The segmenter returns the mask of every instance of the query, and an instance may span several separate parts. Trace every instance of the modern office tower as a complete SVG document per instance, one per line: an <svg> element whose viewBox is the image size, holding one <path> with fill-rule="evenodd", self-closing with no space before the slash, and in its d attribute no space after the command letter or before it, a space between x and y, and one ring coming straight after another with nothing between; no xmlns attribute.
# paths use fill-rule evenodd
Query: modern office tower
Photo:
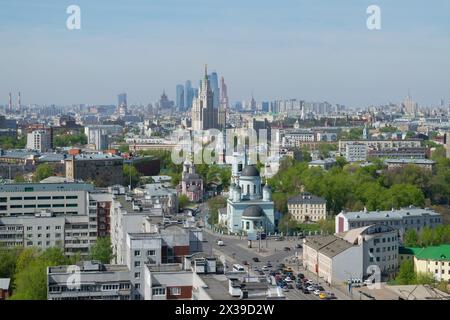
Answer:
<svg viewBox="0 0 450 320"><path fill-rule="evenodd" d="M184 86L179 84L179 85L176 86L176 107L180 110L184 110L185 108L185 91Z"/></svg>
<svg viewBox="0 0 450 320"><path fill-rule="evenodd" d="M269 102L262 102L261 107L262 105L262 111L265 112L269 112L269 106L270 106Z"/></svg>
<svg viewBox="0 0 450 320"><path fill-rule="evenodd" d="M51 135L48 130L33 130L27 134L27 149L32 150L36 150L40 152L45 152L51 149Z"/></svg>
<svg viewBox="0 0 450 320"><path fill-rule="evenodd" d="M22 93L18 92L18 104L17 107L19 111L21 108L21 94Z"/></svg>
<svg viewBox="0 0 450 320"><path fill-rule="evenodd" d="M201 88L198 97L194 99L193 103L192 112L192 126L194 130L206 130L215 128L218 129L218 109L214 108L213 102L214 96L211 88L210 83L207 72L207 68L205 65L205 73Z"/></svg>
<svg viewBox="0 0 450 320"><path fill-rule="evenodd" d="M185 100L184 104L185 110L187 110L191 108L194 97L196 96L194 88L192 88L192 85L190 80L187 80L185 84L184 91L184 98Z"/></svg>
<svg viewBox="0 0 450 320"><path fill-rule="evenodd" d="M209 76L210 86L213 93L213 107L217 109L218 107L219 109L220 101L220 91L219 87L218 76L216 72L212 72Z"/></svg>

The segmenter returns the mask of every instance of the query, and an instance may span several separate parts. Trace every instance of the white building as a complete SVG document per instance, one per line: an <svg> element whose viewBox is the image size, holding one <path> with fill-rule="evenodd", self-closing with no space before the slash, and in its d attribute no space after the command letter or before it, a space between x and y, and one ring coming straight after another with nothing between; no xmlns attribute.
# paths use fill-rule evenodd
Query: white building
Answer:
<svg viewBox="0 0 450 320"><path fill-rule="evenodd" d="M346 160L349 162L360 162L366 161L367 157L367 148L366 144L359 143L355 142L356 143L350 143L346 145L345 156Z"/></svg>
<svg viewBox="0 0 450 320"><path fill-rule="evenodd" d="M308 237L304 239L303 250L303 266L308 270L317 274L327 282L333 284L346 282L350 279L364 279L376 272L380 275L380 280L391 275L397 270L398 264L398 253L399 243L398 230L388 226L380 225L372 225L366 227L355 229L345 233L334 235Z"/></svg>
<svg viewBox="0 0 450 320"><path fill-rule="evenodd" d="M32 150L36 150L40 152L45 152L51 149L51 135L49 131L43 130L35 130L27 134L27 149Z"/></svg>
<svg viewBox="0 0 450 320"><path fill-rule="evenodd" d="M97 221L98 214L97 201L89 195L93 190L93 186L87 183L61 183L8 184L0 186L0 242L8 247L16 246L27 247L35 246L41 248L60 247L68 257L77 253L84 255L88 254L90 246L95 243L99 231Z"/></svg>
<svg viewBox="0 0 450 320"><path fill-rule="evenodd" d="M219 224L227 227L230 233L253 233L261 231L268 232L274 232L276 224L274 213L274 205L270 188L266 183L263 189L259 170L253 165L247 165L242 169L247 160L245 160L241 163L233 162L232 175L232 183L230 188L229 197L227 200L227 213L219 216Z"/></svg>
<svg viewBox="0 0 450 320"><path fill-rule="evenodd" d="M88 143L93 145L95 146L95 150L103 150L108 149L109 145L109 142L108 135L106 130L98 129L91 129L87 131L89 132L88 140Z"/></svg>
<svg viewBox="0 0 450 320"><path fill-rule="evenodd" d="M336 233L346 232L352 229L358 228L375 224L381 224L392 227L399 230L399 233L401 240L408 229L413 229L419 232L426 226L432 228L442 224L442 217L439 213L427 208L423 209L412 207L404 208L398 210L382 211L375 211L371 212L366 210L358 212L342 212L335 216L335 227Z"/></svg>

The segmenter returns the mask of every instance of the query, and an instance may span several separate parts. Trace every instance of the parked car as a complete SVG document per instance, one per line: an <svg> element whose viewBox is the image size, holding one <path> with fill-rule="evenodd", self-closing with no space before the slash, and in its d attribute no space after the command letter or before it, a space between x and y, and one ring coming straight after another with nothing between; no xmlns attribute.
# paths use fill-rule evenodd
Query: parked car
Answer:
<svg viewBox="0 0 450 320"><path fill-rule="evenodd" d="M304 294L308 294L311 292L305 287L303 287L302 291Z"/></svg>
<svg viewBox="0 0 450 320"><path fill-rule="evenodd" d="M264 266L260 269L263 271L268 271L271 269L267 266Z"/></svg>
<svg viewBox="0 0 450 320"><path fill-rule="evenodd" d="M313 293L316 295L320 295L320 293L324 292L324 288L322 287L317 287L316 290L315 289Z"/></svg>
<svg viewBox="0 0 450 320"><path fill-rule="evenodd" d="M301 244L297 244L296 247L298 249L302 248L302 245Z"/></svg>
<svg viewBox="0 0 450 320"><path fill-rule="evenodd" d="M225 245L223 241L222 240L218 240L217 243L218 246L224 246Z"/></svg>
<svg viewBox="0 0 450 320"><path fill-rule="evenodd" d="M299 279L304 279L305 277L303 273L299 273L298 276Z"/></svg>
<svg viewBox="0 0 450 320"><path fill-rule="evenodd" d="M272 268L272 263L271 265L270 261L267 262L267 267Z"/></svg>
<svg viewBox="0 0 450 320"><path fill-rule="evenodd" d="M254 257L251 259L255 262L260 262L260 261L258 257Z"/></svg>
<svg viewBox="0 0 450 320"><path fill-rule="evenodd" d="M244 261L242 261L243 266L244 265L248 265L248 263L245 259Z"/></svg>
<svg viewBox="0 0 450 320"><path fill-rule="evenodd" d="M289 251L292 250L288 247L284 247L284 251Z"/></svg>

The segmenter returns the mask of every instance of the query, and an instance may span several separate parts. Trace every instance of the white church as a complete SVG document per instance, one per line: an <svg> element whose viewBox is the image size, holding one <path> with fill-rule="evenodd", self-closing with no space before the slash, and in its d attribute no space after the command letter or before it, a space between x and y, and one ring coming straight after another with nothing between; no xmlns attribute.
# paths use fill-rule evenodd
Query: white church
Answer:
<svg viewBox="0 0 450 320"><path fill-rule="evenodd" d="M272 193L270 187L266 184L263 188L260 174L255 165L248 165L246 156L242 157L235 155L232 165L232 175L229 196L227 200L227 206L226 213L219 214L219 224L227 227L230 233L247 233L247 234L259 232L274 233L276 225L274 210L274 204L272 200Z"/></svg>

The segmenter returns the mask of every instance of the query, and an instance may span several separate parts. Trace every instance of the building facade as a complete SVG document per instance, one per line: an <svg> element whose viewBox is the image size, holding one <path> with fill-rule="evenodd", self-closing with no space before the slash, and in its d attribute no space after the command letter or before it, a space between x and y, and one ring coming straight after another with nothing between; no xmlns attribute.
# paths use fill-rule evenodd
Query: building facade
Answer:
<svg viewBox="0 0 450 320"><path fill-rule="evenodd" d="M287 204L288 208L288 212L295 221L302 222L316 222L327 218L326 200L320 197L308 193L305 193L289 198Z"/></svg>

